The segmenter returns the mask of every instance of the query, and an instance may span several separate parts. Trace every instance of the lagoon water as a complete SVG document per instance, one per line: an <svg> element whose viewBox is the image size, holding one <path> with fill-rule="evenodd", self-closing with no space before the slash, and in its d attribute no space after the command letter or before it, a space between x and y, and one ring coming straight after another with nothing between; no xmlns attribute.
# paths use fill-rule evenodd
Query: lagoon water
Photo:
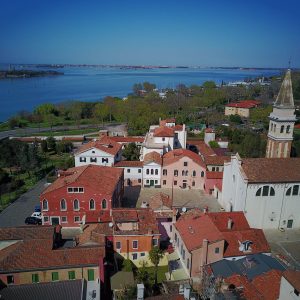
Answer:
<svg viewBox="0 0 300 300"><path fill-rule="evenodd" d="M184 68L144 69L122 69L115 67L105 67L86 66L82 67L66 67L54 70L65 73L61 76L57 76L17 79L4 79L0 80L0 121L4 121L13 115L22 110L32 111L37 105L48 102L57 103L69 100L94 101L100 101L106 96L113 96L124 97L129 93L131 93L133 84L146 81L156 84L157 88L174 88L180 83L188 86L192 84L196 84L200 85L207 80L212 80L217 83L238 81L248 78L252 78L264 75L268 76L280 74L280 70L267 70L217 69Z"/></svg>

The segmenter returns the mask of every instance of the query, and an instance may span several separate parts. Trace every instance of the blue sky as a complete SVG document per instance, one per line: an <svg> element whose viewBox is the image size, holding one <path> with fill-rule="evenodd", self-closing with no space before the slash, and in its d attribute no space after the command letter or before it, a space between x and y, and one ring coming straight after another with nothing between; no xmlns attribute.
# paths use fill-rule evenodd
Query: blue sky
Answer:
<svg viewBox="0 0 300 300"><path fill-rule="evenodd" d="M122 0L94 0L82 1L70 0L0 0L0 63L37 63L112 64L177 65L282 67L287 67L290 56L294 67L300 67L300 0L259 0L248 1L236 0L180 0L151 0Z"/></svg>

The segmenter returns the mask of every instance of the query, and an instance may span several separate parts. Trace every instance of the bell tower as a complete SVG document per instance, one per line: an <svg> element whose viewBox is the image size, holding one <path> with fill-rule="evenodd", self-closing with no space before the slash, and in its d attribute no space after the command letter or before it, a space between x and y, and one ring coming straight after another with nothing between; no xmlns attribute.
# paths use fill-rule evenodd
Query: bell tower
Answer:
<svg viewBox="0 0 300 300"><path fill-rule="evenodd" d="M268 137L266 153L266 158L286 158L290 157L291 146L293 139L293 134L294 124L296 120L292 87L291 75L291 71L289 68L287 71L276 100L273 106L273 110L269 117L270 120L269 125Z"/></svg>

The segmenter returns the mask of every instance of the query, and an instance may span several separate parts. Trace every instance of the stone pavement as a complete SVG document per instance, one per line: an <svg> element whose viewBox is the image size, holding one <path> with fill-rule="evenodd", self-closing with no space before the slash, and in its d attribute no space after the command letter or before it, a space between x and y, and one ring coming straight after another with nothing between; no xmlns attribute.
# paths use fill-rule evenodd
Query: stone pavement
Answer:
<svg viewBox="0 0 300 300"><path fill-rule="evenodd" d="M0 227L4 227L19 226L25 225L24 221L26 217L31 216L34 210L35 205L39 205L39 196L41 192L45 189L46 179L42 179L31 189L25 193L16 200L0 213Z"/></svg>
<svg viewBox="0 0 300 300"><path fill-rule="evenodd" d="M289 229L282 232L278 230L274 229L270 230L264 230L267 239L271 247L272 252L276 255L279 255L285 259L290 265L292 267L300 270L300 229Z"/></svg>
<svg viewBox="0 0 300 300"><path fill-rule="evenodd" d="M175 207L198 208L203 209L206 205L210 211L220 211L221 207L213 196L205 194L202 190L193 190L173 189L173 204ZM123 203L123 206L130 207L140 207L143 201L147 201L154 195L160 192L162 192L172 196L172 189L162 188L151 188L129 187L125 187L125 195L126 199Z"/></svg>

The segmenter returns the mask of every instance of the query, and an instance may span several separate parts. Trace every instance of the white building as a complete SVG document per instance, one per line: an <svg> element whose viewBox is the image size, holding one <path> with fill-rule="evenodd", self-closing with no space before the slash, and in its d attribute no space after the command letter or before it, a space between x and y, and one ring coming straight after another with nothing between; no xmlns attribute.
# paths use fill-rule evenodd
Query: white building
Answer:
<svg viewBox="0 0 300 300"><path fill-rule="evenodd" d="M161 185L161 172L162 160L161 155L154 151L153 152L147 153L144 158L143 165L143 186L146 187L160 187Z"/></svg>
<svg viewBox="0 0 300 300"><path fill-rule="evenodd" d="M144 142L142 146L141 159L143 160L146 154L154 151L161 155L165 154L165 153L174 149L181 148L186 148L186 144L187 132L184 124L182 125L175 125L175 119L167 119L165 120L160 120L160 125L151 125L149 131L146 135Z"/></svg>
<svg viewBox="0 0 300 300"><path fill-rule="evenodd" d="M288 270L287 270L283 272L283 276L281 278L280 287L280 291L279 300L299 300L300 298L300 271Z"/></svg>
<svg viewBox="0 0 300 300"><path fill-rule="evenodd" d="M243 211L251 227L264 229L291 228L300 228L300 158L275 158L271 159L265 158L261 158L241 159L238 154L230 159L232 160L224 164L224 169L222 191L222 197L219 201L222 207L227 211Z"/></svg>
<svg viewBox="0 0 300 300"><path fill-rule="evenodd" d="M124 170L124 185L129 186L131 186L142 185L143 173L143 162L141 161L119 161L121 162L117 162L114 166L119 168L123 168Z"/></svg>
<svg viewBox="0 0 300 300"><path fill-rule="evenodd" d="M98 140L96 139L86 144L82 145L75 154L75 167L91 164L103 166L113 166L116 162L121 160L122 154L122 145L114 141L106 136L104 136Z"/></svg>

